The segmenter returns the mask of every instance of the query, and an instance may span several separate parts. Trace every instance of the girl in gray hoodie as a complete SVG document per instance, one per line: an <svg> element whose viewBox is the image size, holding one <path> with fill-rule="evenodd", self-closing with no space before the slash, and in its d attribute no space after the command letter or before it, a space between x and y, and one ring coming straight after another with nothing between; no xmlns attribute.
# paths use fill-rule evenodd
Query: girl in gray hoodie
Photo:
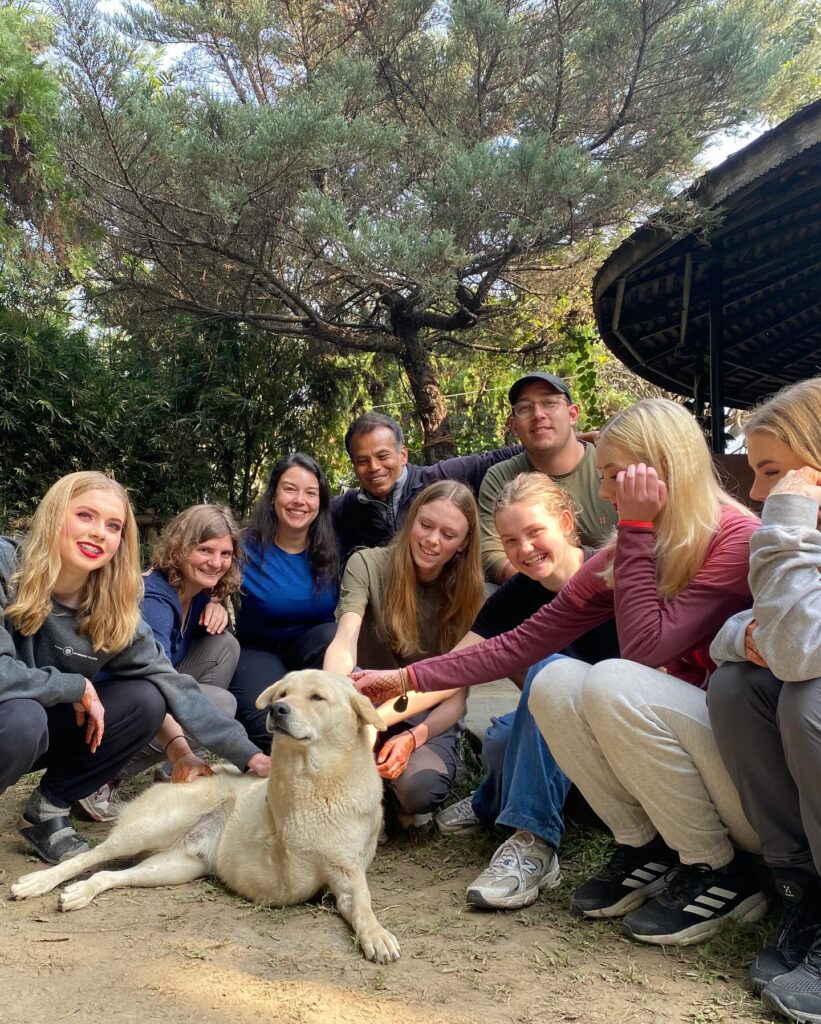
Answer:
<svg viewBox="0 0 821 1024"><path fill-rule="evenodd" d="M744 810L760 836L763 853L783 902L783 917L777 932L752 963L748 974L753 987L770 1007L797 1021L821 1021L821 703L821 533L818 526L821 503L821 376L785 389L754 411L746 426L748 459L756 475L751 497L765 500L761 527L751 539L750 584L754 600L753 609L731 617L714 640L710 653L720 667L712 676L708 693L710 717L717 745L740 794Z"/></svg>
<svg viewBox="0 0 821 1024"><path fill-rule="evenodd" d="M39 505L23 545L7 537L0 540L0 793L27 771L46 770L27 803L18 827L22 837L45 860L55 863L84 851L88 844L75 832L69 814L71 803L89 795L110 779L155 735L167 711L202 744L237 765L265 776L271 762L248 739L242 726L219 713L200 692L194 680L175 671L139 613L142 593L136 524L125 490L101 473L71 473L52 486Z"/></svg>

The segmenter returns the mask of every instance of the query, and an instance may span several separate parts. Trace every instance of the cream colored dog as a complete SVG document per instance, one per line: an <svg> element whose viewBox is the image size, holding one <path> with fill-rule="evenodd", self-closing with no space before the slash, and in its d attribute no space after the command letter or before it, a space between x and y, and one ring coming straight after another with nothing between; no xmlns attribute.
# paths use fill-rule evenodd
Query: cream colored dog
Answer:
<svg viewBox="0 0 821 1024"><path fill-rule="evenodd" d="M176 885L212 874L249 901L281 906L304 902L326 886L334 893L339 911L352 927L366 958L380 962L399 959L400 947L395 937L379 924L373 912L365 872L374 855L381 823L382 782L375 767L367 725L386 728L368 700L357 693L348 678L312 669L289 674L259 695L257 708L268 707L268 727L272 734L272 768L267 782L229 768L186 785L155 785L124 807L108 838L96 848L45 870L25 875L11 888L16 899L42 895L71 878L113 860L147 854L144 860L129 869L100 871L65 888L58 902L62 911L84 908L100 893L115 887Z"/></svg>

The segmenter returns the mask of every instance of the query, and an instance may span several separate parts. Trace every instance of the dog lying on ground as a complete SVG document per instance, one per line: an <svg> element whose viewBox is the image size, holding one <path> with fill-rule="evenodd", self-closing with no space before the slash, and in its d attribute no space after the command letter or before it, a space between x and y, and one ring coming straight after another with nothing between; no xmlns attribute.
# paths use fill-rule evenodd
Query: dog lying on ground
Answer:
<svg viewBox="0 0 821 1024"><path fill-rule="evenodd" d="M382 782L377 773L367 727L386 728L368 700L357 693L348 678L314 669L290 673L259 696L257 708L268 707L268 728L272 735L272 766L268 781L227 769L185 785L155 785L124 807L108 838L96 848L47 869L24 875L12 887L12 897L19 899L45 894L64 882L112 860L147 855L139 864L120 870L104 870L67 887L58 898L61 911L86 907L98 894L115 887L177 885L213 874L232 890L251 901L278 906L302 903L327 886L334 894L339 911L350 924L367 959L383 962L399 959L400 947L395 937L379 924L372 910L365 872L375 853L382 817Z"/></svg>

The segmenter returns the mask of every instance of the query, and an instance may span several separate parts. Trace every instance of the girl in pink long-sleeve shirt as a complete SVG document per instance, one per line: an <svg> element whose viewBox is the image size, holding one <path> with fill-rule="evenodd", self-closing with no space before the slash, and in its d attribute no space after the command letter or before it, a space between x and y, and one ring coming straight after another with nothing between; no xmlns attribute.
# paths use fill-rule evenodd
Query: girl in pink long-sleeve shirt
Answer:
<svg viewBox="0 0 821 1024"><path fill-rule="evenodd" d="M405 676L368 673L356 685L374 699L386 700L407 685L422 691L478 683L508 675L564 647L598 623L615 616L622 658L591 666L567 658L549 665L533 683L529 706L557 762L615 834L616 850L605 868L575 891L573 905L591 918L623 916L627 933L649 943L690 943L712 934L726 917L754 921L767 907L745 855L735 853L735 846L754 851L758 844L712 740L704 693L711 668L708 646L725 619L752 603L746 577L750 538L759 521L720 488L701 429L684 408L666 400L646 400L617 415L603 430L597 452L602 497L616 504L620 518L615 537L568 582L556 599L515 630L465 650L416 663Z"/></svg>

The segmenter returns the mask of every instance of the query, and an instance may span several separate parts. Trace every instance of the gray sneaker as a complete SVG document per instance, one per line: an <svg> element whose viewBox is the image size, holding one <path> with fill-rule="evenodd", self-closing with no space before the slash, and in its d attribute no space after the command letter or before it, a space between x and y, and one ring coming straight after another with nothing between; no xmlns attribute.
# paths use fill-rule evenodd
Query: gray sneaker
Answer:
<svg viewBox="0 0 821 1024"><path fill-rule="evenodd" d="M113 779L88 796L76 801L91 821L108 822L116 820L119 815L121 807L118 795L119 779Z"/></svg>
<svg viewBox="0 0 821 1024"><path fill-rule="evenodd" d="M498 909L515 909L528 906L536 901L540 890L557 888L561 882L560 866L555 850L543 840L527 831L519 830L498 848L494 854L488 867L467 889L466 898L469 905L481 908Z"/></svg>
<svg viewBox="0 0 821 1024"><path fill-rule="evenodd" d="M472 801L475 794L471 793L470 795L444 809L436 814L435 819L437 828L439 832L446 835L472 832L481 826L482 822L475 813L472 806Z"/></svg>

